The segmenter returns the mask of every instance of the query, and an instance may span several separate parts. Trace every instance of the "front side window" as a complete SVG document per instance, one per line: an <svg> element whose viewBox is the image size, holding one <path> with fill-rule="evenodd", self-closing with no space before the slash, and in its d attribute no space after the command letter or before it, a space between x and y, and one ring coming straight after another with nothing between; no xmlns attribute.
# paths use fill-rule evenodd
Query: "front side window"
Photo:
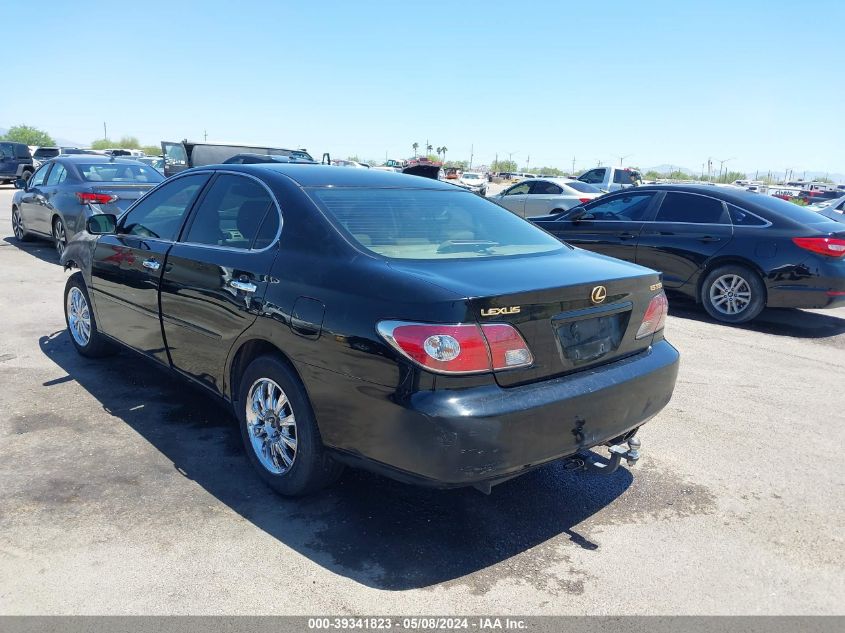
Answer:
<svg viewBox="0 0 845 633"><path fill-rule="evenodd" d="M15 152L14 145L11 143L0 143L0 159L7 158L14 158Z"/></svg>
<svg viewBox="0 0 845 633"><path fill-rule="evenodd" d="M536 195L560 195L562 191L561 187L553 183L545 181L538 181L533 184L531 191L531 194Z"/></svg>
<svg viewBox="0 0 845 633"><path fill-rule="evenodd" d="M339 229L368 251L389 258L435 260L462 258L486 258L556 252L566 247L548 234L503 208L467 191L407 189L331 188L310 188L309 194Z"/></svg>
<svg viewBox="0 0 845 633"><path fill-rule="evenodd" d="M192 205L200 190L210 177L206 174L193 174L167 183L143 198L123 217L118 228L118 233L173 241L178 233L186 212Z"/></svg>
<svg viewBox="0 0 845 633"><path fill-rule="evenodd" d="M639 193L618 196L592 204L586 207L587 214L595 220L604 221L643 221L652 199L654 193ZM577 207L560 219L564 220L575 214L581 214L585 211L584 207Z"/></svg>
<svg viewBox="0 0 845 633"><path fill-rule="evenodd" d="M271 197L265 188L250 178L235 175L223 174L215 180L195 213L184 241L192 243L243 249L256 248L264 248L270 244L278 231L279 223L279 214Z"/></svg>
<svg viewBox="0 0 845 633"><path fill-rule="evenodd" d="M603 183L605 171L604 167L599 169L594 169L583 174L579 179L583 182L590 184L599 184Z"/></svg>
<svg viewBox="0 0 845 633"><path fill-rule="evenodd" d="M656 222L675 222L705 224L727 224L731 223L724 204L719 200L700 195L695 195L683 193L669 192L665 196L655 219Z"/></svg>
<svg viewBox="0 0 845 633"><path fill-rule="evenodd" d="M47 179L46 184L48 186L56 185L61 183L65 180L67 176L67 172L64 166L60 164L55 164Z"/></svg>
<svg viewBox="0 0 845 633"><path fill-rule="evenodd" d="M512 195L523 195L528 193L530 189L530 183L522 183L515 186L506 191L503 195L507 196Z"/></svg>

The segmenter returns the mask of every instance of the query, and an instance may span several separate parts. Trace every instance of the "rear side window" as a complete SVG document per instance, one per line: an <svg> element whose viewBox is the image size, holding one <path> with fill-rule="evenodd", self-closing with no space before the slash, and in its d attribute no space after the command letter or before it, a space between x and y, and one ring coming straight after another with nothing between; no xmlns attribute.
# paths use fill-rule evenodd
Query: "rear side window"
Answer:
<svg viewBox="0 0 845 633"><path fill-rule="evenodd" d="M278 231L279 223L278 213L272 200L266 189L256 181L246 177L224 174L216 179L198 207L184 241L192 243L243 249L256 248L264 248L270 244Z"/></svg>
<svg viewBox="0 0 845 633"><path fill-rule="evenodd" d="M633 184L637 179L637 173L632 171L626 170L618 170L614 172L614 184Z"/></svg>
<svg viewBox="0 0 845 633"><path fill-rule="evenodd" d="M727 205L732 223L736 226L766 226L768 223L760 217L753 214L734 205Z"/></svg>
<svg viewBox="0 0 845 633"><path fill-rule="evenodd" d="M665 196L655 219L656 222L675 222L705 224L730 224L729 217L722 202L718 200L704 196L683 193L669 192Z"/></svg>
<svg viewBox="0 0 845 633"><path fill-rule="evenodd" d="M357 188L313 188L308 193L339 227L367 250L387 258L434 260L464 258L486 258L555 252L565 248L561 243L536 227L499 206L469 192L414 189L373 189Z"/></svg>
<svg viewBox="0 0 845 633"><path fill-rule="evenodd" d="M195 174L170 181L140 200L122 220L117 233L168 240L173 240L178 233L186 212L190 208L199 192L208 179L208 174Z"/></svg>
<svg viewBox="0 0 845 633"><path fill-rule="evenodd" d="M531 194L538 195L560 195L562 191L561 187L553 183L545 181L538 181L533 183Z"/></svg>
<svg viewBox="0 0 845 633"><path fill-rule="evenodd" d="M27 159L31 158L31 154L28 146L24 144L19 144L15 147L17 147L17 158L22 159Z"/></svg>
<svg viewBox="0 0 845 633"><path fill-rule="evenodd" d="M45 184L49 186L63 183L67 176L67 172L64 166L60 164L55 164Z"/></svg>

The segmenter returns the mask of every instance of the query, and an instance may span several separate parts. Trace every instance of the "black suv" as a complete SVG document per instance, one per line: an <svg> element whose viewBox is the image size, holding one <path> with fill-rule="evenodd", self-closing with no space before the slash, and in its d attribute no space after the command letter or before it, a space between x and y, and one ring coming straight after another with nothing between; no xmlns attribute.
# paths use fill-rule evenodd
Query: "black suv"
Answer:
<svg viewBox="0 0 845 633"><path fill-rule="evenodd" d="M22 178L28 180L35 170L32 157L29 148L26 144L13 142L0 142L0 184L6 184L12 182L18 178Z"/></svg>

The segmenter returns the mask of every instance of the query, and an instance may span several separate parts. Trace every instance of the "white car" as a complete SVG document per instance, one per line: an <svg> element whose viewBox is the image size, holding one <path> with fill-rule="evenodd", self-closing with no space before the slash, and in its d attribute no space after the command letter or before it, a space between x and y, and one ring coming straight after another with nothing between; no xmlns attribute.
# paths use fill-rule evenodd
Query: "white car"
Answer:
<svg viewBox="0 0 845 633"><path fill-rule="evenodd" d="M489 198L523 218L546 215L565 211L578 205L583 204L603 195L601 190L589 184L576 180L563 178L526 179Z"/></svg>
<svg viewBox="0 0 845 633"><path fill-rule="evenodd" d="M486 196L487 188L487 180L484 174L476 172L463 172L458 179L458 183L469 190L482 196Z"/></svg>

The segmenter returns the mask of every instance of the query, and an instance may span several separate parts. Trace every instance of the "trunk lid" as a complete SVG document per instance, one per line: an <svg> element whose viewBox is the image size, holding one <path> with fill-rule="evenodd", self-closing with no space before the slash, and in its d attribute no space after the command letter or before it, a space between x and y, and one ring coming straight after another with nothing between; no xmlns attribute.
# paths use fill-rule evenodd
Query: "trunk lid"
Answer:
<svg viewBox="0 0 845 633"><path fill-rule="evenodd" d="M102 205L97 205L103 213L113 213L118 216L139 198L159 183L101 183L90 188L91 192L112 195L117 197L117 201Z"/></svg>
<svg viewBox="0 0 845 633"><path fill-rule="evenodd" d="M440 269L429 262L422 264L391 261L391 266L466 297L468 308L467 320L482 323L509 323L519 331L534 356L534 363L531 367L496 371L495 377L499 385L508 387L546 379L600 365L646 349L652 342L651 335L639 340L635 338L649 302L661 289L660 275L653 270L578 249L551 255L462 261Z"/></svg>

